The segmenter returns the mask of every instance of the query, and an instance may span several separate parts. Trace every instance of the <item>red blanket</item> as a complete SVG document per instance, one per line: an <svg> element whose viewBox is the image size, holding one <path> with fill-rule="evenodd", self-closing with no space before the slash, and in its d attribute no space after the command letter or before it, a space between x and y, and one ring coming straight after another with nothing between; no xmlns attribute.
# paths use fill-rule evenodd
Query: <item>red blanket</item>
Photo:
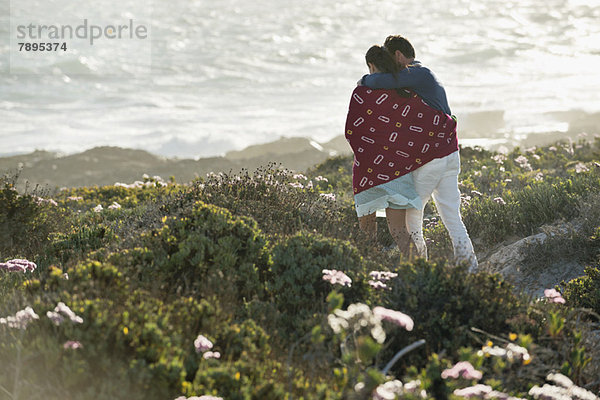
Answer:
<svg viewBox="0 0 600 400"><path fill-rule="evenodd" d="M353 186L355 194L370 188L390 181L408 173L436 158L441 158L459 149L456 132L456 121L446 114L429 106L416 94L407 90L373 90L360 85L353 91L346 123L346 138L354 151Z"/></svg>

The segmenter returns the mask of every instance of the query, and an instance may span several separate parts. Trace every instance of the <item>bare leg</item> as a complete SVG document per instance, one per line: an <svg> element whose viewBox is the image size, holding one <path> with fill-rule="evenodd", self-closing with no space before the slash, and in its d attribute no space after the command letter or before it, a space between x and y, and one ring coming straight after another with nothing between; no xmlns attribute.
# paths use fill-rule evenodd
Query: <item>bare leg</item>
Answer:
<svg viewBox="0 0 600 400"><path fill-rule="evenodd" d="M410 248L411 238L406 227L406 209L398 209L386 208L386 213L389 230L401 253L407 257L410 257Z"/></svg>
<svg viewBox="0 0 600 400"><path fill-rule="evenodd" d="M362 231L367 234L370 239L374 242L376 242L377 235L377 231L376 212L368 215L364 216L358 218L359 222L359 226Z"/></svg>

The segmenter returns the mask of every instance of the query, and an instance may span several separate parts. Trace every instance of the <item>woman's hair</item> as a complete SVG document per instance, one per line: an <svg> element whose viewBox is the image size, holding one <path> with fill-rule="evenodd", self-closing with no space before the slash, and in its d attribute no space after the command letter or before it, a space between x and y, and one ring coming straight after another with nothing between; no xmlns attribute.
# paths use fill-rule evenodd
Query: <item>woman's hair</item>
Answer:
<svg viewBox="0 0 600 400"><path fill-rule="evenodd" d="M373 45L367 52L365 56L366 61L367 65L372 62L382 73L395 73L399 71L399 68L391 54L385 49L387 48L377 45Z"/></svg>

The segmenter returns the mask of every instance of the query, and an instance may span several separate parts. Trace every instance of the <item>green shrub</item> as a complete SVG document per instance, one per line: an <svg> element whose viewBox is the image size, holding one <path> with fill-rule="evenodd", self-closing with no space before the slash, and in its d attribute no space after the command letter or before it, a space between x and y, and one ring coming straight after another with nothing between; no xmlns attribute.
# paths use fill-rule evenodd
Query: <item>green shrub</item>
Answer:
<svg viewBox="0 0 600 400"><path fill-rule="evenodd" d="M583 198L597 192L600 185L600 177L591 173L586 173L567 180L553 179L531 183L522 189L509 192L502 197L502 201L497 201L489 197L482 197L473 199L462 215L469 231L487 243L496 243L516 234L527 236L532 234L541 226L562 219L568 219L576 217L579 204Z"/></svg>
<svg viewBox="0 0 600 400"><path fill-rule="evenodd" d="M39 195L47 195L35 189L31 194L19 194L15 188L15 183L7 178L0 177L0 260L10 257L23 256L30 258L40 254L48 241L48 235L63 224L63 210L52 204L40 199Z"/></svg>
<svg viewBox="0 0 600 400"><path fill-rule="evenodd" d="M600 268L588 266L585 270L585 274L581 277L572 280L567 283L563 283L564 288L563 295L567 302L574 307L579 307L591 309L596 313L600 315Z"/></svg>
<svg viewBox="0 0 600 400"><path fill-rule="evenodd" d="M413 318L415 326L410 336L413 340L426 339L427 353L445 351L452 355L461 347L470 345L472 341L469 331L471 327L481 328L492 334L506 331L508 327L507 320L526 310L526 302L513 292L513 288L498 275L478 274L468 274L465 267L449 267L441 263L429 263L422 260L402 267L397 278L393 280L393 289L384 295L383 306L406 313ZM388 349L387 356L391 358L399 350L410 343L405 333L396 331L389 335L394 344ZM421 357L412 355L408 359L414 362Z"/></svg>
<svg viewBox="0 0 600 400"><path fill-rule="evenodd" d="M220 361L212 360L201 360L189 394L214 394L224 398L236 400L241 399L245 400L256 399L276 400L284 397L284 385L272 378L284 372L281 365L273 360L267 334L251 320L246 320L240 324L233 324L217 335L216 345L223 350Z"/></svg>
<svg viewBox="0 0 600 400"><path fill-rule="evenodd" d="M197 181L189 192L188 196L228 209L233 215L248 216L255 220L262 231L268 234L281 235L292 235L302 230L315 231L326 236L347 239L356 235L358 224L352 204L347 201L332 201L320 196L330 189L328 182L309 180L308 177L300 176L296 179L290 171L277 169L270 167L256 170L251 176L248 172L240 175L219 174L210 176L204 181ZM303 189L291 185L303 185Z"/></svg>
<svg viewBox="0 0 600 400"><path fill-rule="evenodd" d="M93 399L92 393L111 393L112 398L156 399L173 398L181 391L185 378L195 376L202 358L195 350L193 342L199 333L220 332L225 326L217 317L217 307L204 300L182 297L166 304L142 289L130 290L123 276L112 266L90 261L69 271L70 280L63 280L61 285L44 283L36 289L29 288L35 300L31 304L41 317L39 321L34 321L22 338L27 347L27 354L33 354L36 361L30 372L20 378L25 382L35 382L35 387L54 386L57 393L67 391L72 398ZM62 323L60 327L55 326L43 316L56 305L58 299L62 300L83 319L83 324ZM64 358L67 351L59 351L66 340L78 340L84 347L73 352L74 362ZM15 341L6 343L0 340L0 347L12 346L12 353L3 360L9 366L20 363L14 349ZM123 385L117 394L110 386L118 382ZM59 376L67 379L56 381Z"/></svg>
<svg viewBox="0 0 600 400"><path fill-rule="evenodd" d="M287 331L300 335L306 332L314 326L313 314L326 311L326 304L325 299L332 288L330 283L323 280L323 269L337 270L345 272L353 281L352 287L342 289L350 303L365 294L364 279L365 273L363 260L356 248L346 242L309 233L300 233L285 240L273 248L273 263L268 284L268 291L281 315L280 326Z"/></svg>
<svg viewBox="0 0 600 400"><path fill-rule="evenodd" d="M50 260L55 260L62 263L80 257L82 258L91 251L96 250L109 244L115 237L114 233L108 228L101 224L83 224L72 228L71 232L67 233L57 232L51 236L51 242L47 249L45 256Z"/></svg>
<svg viewBox="0 0 600 400"><path fill-rule="evenodd" d="M147 260L151 260L151 265L137 265L140 278L146 282L157 282L166 293L190 294L205 298L216 293L228 293L234 302L263 296L264 288L263 280L269 267L269 256L266 250L267 241L252 219L245 217L233 217L228 210L201 202L197 202L190 216L165 218L162 228L145 234L143 242L152 254Z"/></svg>

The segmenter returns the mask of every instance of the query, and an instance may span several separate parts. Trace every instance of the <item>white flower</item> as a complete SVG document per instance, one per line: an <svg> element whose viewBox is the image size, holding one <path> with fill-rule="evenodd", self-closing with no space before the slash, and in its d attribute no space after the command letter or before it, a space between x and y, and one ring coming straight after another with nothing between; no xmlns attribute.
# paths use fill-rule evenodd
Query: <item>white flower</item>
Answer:
<svg viewBox="0 0 600 400"><path fill-rule="evenodd" d="M579 162L575 165L575 172L579 174L579 173L588 172L589 170L585 163Z"/></svg>
<svg viewBox="0 0 600 400"><path fill-rule="evenodd" d="M83 319L75 314L69 307L62 302L59 302L53 311L47 311L46 315L56 326L60 325L67 317L71 322L79 324L83 323Z"/></svg>
<svg viewBox="0 0 600 400"><path fill-rule="evenodd" d="M336 200L336 198L335 194L331 193L322 193L321 192L320 197L325 198L329 200L334 201Z"/></svg>
<svg viewBox="0 0 600 400"><path fill-rule="evenodd" d="M398 380L390 381L378 386L375 390L373 396L373 400L392 400L396 399L396 395L399 395L403 393L403 387L402 382Z"/></svg>
<svg viewBox="0 0 600 400"><path fill-rule="evenodd" d="M19 311L13 316L9 316L5 318L0 318L0 325L3 324L7 325L9 328L26 329L27 325L34 320L38 320L39 317L29 305L24 309Z"/></svg>
<svg viewBox="0 0 600 400"><path fill-rule="evenodd" d="M372 310L365 304L357 303L349 305L347 310L343 310L339 309L335 310L333 314L328 315L328 323L332 329L336 334L346 330L351 330L353 333L363 329L368 329L372 337L379 343L384 343L386 336L381 324L381 319L375 316Z"/></svg>

